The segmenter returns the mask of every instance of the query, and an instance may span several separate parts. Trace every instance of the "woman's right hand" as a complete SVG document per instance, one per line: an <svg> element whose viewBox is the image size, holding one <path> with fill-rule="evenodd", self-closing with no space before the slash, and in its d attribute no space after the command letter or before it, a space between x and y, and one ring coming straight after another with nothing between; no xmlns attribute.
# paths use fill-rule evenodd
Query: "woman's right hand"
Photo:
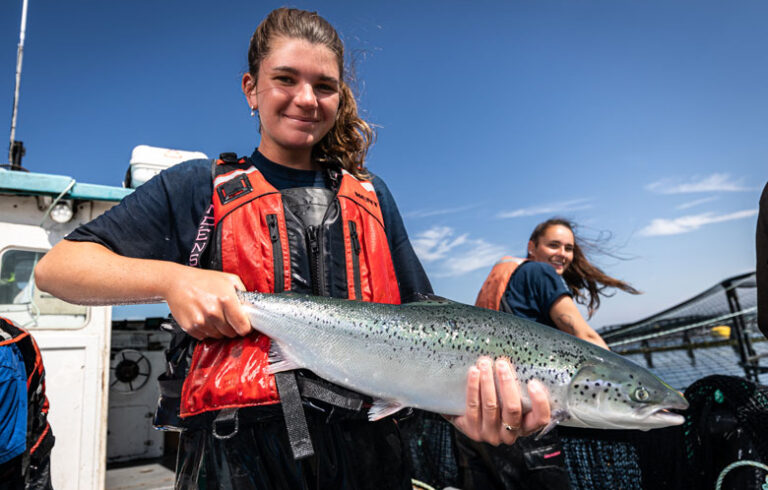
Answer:
<svg viewBox="0 0 768 490"><path fill-rule="evenodd" d="M244 291L245 287L239 277L230 273L183 266L167 285L164 296L174 318L179 325L186 333L199 340L207 338L232 338L246 335L252 331L249 319L243 310L236 294L237 289Z"/></svg>
<svg viewBox="0 0 768 490"><path fill-rule="evenodd" d="M446 417L456 428L475 441L488 443L495 446L502 444L512 445L518 437L529 435L541 429L550 422L550 405L548 393L544 385L532 379L527 386L531 404L529 411L524 411L520 383L509 360L501 358L494 362L486 357L482 357L469 370L467 382L466 410L464 415ZM498 381L498 386L494 378L494 370Z"/></svg>

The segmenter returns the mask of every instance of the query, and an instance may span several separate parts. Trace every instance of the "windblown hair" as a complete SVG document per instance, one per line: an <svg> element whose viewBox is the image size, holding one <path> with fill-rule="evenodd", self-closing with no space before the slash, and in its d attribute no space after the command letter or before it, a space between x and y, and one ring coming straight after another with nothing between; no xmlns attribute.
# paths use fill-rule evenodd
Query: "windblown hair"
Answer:
<svg viewBox="0 0 768 490"><path fill-rule="evenodd" d="M364 178L368 177L368 173L364 167L364 161L368 150L375 138L375 133L369 124L358 116L356 101L345 76L344 63L344 46L336 31L330 23L315 12L288 8L279 8L272 11L258 26L251 39L248 54L249 73L256 81L261 63L270 52L272 41L279 37L305 40L311 43L325 46L333 52L338 63L340 78L339 106L334 124L330 131L313 147L312 158L320 164L338 164L357 177Z"/></svg>
<svg viewBox="0 0 768 490"><path fill-rule="evenodd" d="M600 295L611 296L604 291L609 288L616 288L632 294L640 294L640 292L627 283L607 275L603 271L588 260L584 252L584 240L577 236L575 229L576 225L570 221L562 218L552 218L535 226L529 240L536 244L550 226L561 225L569 229L574 236L573 260L565 270L562 276L577 302L587 306L589 318L600 307ZM596 244L590 244L590 248L600 249Z"/></svg>

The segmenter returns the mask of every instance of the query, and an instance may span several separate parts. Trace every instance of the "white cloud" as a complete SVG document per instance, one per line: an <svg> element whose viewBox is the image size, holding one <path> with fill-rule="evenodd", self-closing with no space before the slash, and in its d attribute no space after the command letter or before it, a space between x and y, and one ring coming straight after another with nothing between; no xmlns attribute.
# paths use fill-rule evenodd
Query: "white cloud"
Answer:
<svg viewBox="0 0 768 490"><path fill-rule="evenodd" d="M677 194L688 193L711 192L735 192L750 191L755 189L744 186L740 181L733 181L728 173L716 173L705 177L696 176L687 182L675 182L669 179L665 179L646 185L645 189L652 192L663 194Z"/></svg>
<svg viewBox="0 0 768 490"><path fill-rule="evenodd" d="M640 235L647 236L672 235L686 233L696 230L706 225L722 222L750 217L757 214L757 209L745 210L723 215L716 215L710 212L697 215L689 215L670 220L661 218L653 219L650 224L639 231Z"/></svg>
<svg viewBox="0 0 768 490"><path fill-rule="evenodd" d="M425 262L429 262L445 258L451 250L466 242L467 238L466 234L453 238L454 232L452 228L444 226L436 226L418 234L411 240L414 250L421 260Z"/></svg>
<svg viewBox="0 0 768 490"><path fill-rule="evenodd" d="M405 214L406 217L413 218L422 218L436 216L441 215L452 214L462 212L474 208L478 206L477 204L468 205L459 207L442 209L434 210L422 210L412 211Z"/></svg>
<svg viewBox="0 0 768 490"><path fill-rule="evenodd" d="M687 202L677 206L676 209L681 210L687 209L709 202L717 200L718 198L716 195L711 197L705 198Z"/></svg>
<svg viewBox="0 0 768 490"><path fill-rule="evenodd" d="M412 240L414 249L419 258L426 264L431 276L440 277L450 277L459 276L484 267L489 267L505 253L505 247L489 243L482 239L469 238L468 233L456 236L453 228L442 226L437 226L417 234Z"/></svg>
<svg viewBox="0 0 768 490"><path fill-rule="evenodd" d="M547 214L549 215L574 211L577 210L592 208L591 199L583 199L577 199L524 208L511 211L502 211L497 214L497 218L515 218Z"/></svg>

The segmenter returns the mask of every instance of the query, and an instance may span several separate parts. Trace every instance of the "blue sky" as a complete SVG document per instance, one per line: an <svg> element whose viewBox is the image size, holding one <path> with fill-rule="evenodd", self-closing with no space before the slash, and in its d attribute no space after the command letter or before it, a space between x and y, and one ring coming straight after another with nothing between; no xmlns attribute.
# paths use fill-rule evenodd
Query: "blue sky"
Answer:
<svg viewBox="0 0 768 490"><path fill-rule="evenodd" d="M645 291L640 297L619 293L605 301L590 323L595 327L639 319L695 294L726 277L754 269L754 232L759 194L768 177L768 3L757 1L599 1L409 2L296 2L290 5L319 11L339 29L357 73L356 85L362 116L377 126L378 136L367 165L387 182L397 200L410 235L438 294L471 303L492 263L503 254L521 255L534 225L555 214L574 219L586 236L612 235L607 247L625 258L594 257L605 270ZM32 171L69 175L82 182L120 185L134 146L142 144L217 154L226 150L248 155L258 143L257 131L239 88L250 34L268 11L283 4L271 2L151 0L72 1L30 0L17 134L28 149L23 165ZM0 107L7 107L5 128L10 125L21 2L7 0L0 10Z"/></svg>

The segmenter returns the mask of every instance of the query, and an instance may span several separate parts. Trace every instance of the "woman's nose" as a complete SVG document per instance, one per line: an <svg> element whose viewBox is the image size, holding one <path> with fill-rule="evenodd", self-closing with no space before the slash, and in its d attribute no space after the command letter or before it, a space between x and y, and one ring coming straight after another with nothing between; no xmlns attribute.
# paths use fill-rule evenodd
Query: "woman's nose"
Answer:
<svg viewBox="0 0 768 490"><path fill-rule="evenodd" d="M298 87L297 92L295 96L295 100L297 104L303 107L308 107L312 108L317 107L318 103L312 85L307 83L308 84L303 84Z"/></svg>

